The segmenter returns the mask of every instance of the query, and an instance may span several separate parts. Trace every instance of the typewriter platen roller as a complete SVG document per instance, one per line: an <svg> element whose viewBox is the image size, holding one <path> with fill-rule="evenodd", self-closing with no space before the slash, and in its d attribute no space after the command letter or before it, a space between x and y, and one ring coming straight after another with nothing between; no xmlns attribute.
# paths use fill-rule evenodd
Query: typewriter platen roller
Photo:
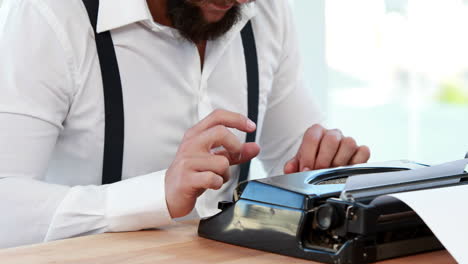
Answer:
<svg viewBox="0 0 468 264"><path fill-rule="evenodd" d="M327 263L369 263L385 259L444 248L427 226L408 206L396 199L383 195L391 193L464 184L468 175L464 170L468 159L432 167L405 161L306 172L273 177L245 182L243 186L239 186L233 202L219 202L220 213L200 221L198 232L200 236L228 243L285 255Z"/></svg>

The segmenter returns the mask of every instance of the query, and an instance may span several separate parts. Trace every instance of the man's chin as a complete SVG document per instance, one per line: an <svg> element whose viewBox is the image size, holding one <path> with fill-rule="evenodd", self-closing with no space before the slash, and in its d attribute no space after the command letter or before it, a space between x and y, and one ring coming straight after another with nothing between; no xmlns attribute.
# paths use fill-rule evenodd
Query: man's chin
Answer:
<svg viewBox="0 0 468 264"><path fill-rule="evenodd" d="M206 2L198 7L200 8L200 9L203 14L204 18L207 23L216 23L222 20L229 11L229 10L233 8L234 4L235 3L227 4L220 4L213 2Z"/></svg>
<svg viewBox="0 0 468 264"><path fill-rule="evenodd" d="M168 14L172 21L174 28L178 29L183 37L196 43L206 40L213 40L223 35L233 27L241 18L240 10L240 6L236 5L228 6L230 8L220 8L210 9L209 6L200 5L200 2L186 2L186 0L170 0L168 6Z"/></svg>
<svg viewBox="0 0 468 264"><path fill-rule="evenodd" d="M206 23L216 23L220 21L225 17L226 13L227 12L203 12L203 16Z"/></svg>

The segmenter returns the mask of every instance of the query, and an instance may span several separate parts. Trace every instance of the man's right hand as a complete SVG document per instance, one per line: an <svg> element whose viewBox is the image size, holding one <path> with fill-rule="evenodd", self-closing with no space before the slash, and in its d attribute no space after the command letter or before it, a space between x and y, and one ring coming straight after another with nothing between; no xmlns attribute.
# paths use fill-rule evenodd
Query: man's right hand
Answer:
<svg viewBox="0 0 468 264"><path fill-rule="evenodd" d="M196 199L207 189L213 189L217 190L221 188L223 184L229 180L229 166L239 164L248 161L257 156L260 150L259 146L255 143L241 143L238 139L228 128L233 128L245 132L253 132L256 128L255 124L246 117L240 114L222 110L216 110L186 132L177 152L174 160L168 169L166 174L165 183L166 201L169 212L172 218L182 217L191 212L195 205ZM224 148L215 152L214 149L222 146Z"/></svg>

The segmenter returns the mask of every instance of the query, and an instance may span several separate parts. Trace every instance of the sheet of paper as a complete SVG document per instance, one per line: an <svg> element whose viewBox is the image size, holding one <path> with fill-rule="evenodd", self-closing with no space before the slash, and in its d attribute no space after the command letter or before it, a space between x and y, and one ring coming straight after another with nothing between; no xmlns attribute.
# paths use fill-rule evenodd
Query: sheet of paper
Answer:
<svg viewBox="0 0 468 264"><path fill-rule="evenodd" d="M449 187L401 193L387 195L396 198L402 201L412 208L423 220L458 263L463 264L468 264L468 185L460 185L462 186Z"/></svg>

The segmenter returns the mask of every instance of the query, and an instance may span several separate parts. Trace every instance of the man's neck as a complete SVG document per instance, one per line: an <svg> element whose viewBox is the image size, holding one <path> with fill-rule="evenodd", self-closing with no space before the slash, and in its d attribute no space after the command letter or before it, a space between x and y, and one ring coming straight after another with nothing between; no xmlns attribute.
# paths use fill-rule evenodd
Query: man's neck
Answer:
<svg viewBox="0 0 468 264"><path fill-rule="evenodd" d="M167 26L172 27L172 22L168 16L167 13L167 0L147 0L147 3L152 16L154 21L160 24Z"/></svg>
<svg viewBox="0 0 468 264"><path fill-rule="evenodd" d="M167 1L169 0L147 0L147 3L152 16L154 21L158 23L166 26L173 27L172 20L168 17L167 12ZM202 68L203 68L206 46L206 41L202 41L201 43L196 43L197 48L199 52L201 67Z"/></svg>

